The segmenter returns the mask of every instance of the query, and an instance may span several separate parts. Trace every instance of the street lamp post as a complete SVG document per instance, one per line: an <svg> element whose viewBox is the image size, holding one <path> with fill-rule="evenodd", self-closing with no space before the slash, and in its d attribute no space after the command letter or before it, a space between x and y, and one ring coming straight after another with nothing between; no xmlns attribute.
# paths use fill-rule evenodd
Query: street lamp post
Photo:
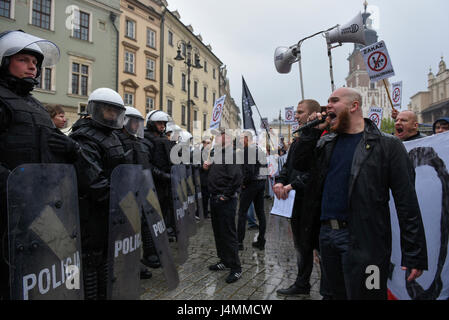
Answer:
<svg viewBox="0 0 449 320"><path fill-rule="evenodd" d="M187 66L187 125L187 131L191 132L191 108L190 89L190 85L191 81L190 78L191 68L201 69L202 68L199 57L199 52L198 48L192 46L190 41L187 42L183 40L179 40L177 46L178 50L177 51L177 55L174 59L178 61L183 61ZM182 55L181 50L181 45L184 44L186 48L186 52L185 56ZM194 63L192 63L192 49L194 52Z"/></svg>

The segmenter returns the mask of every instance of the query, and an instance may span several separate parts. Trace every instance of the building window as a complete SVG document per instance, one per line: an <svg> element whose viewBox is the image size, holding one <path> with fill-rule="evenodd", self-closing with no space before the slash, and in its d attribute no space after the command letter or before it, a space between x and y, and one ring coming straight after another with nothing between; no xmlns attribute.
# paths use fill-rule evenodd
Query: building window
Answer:
<svg viewBox="0 0 449 320"><path fill-rule="evenodd" d="M83 96L88 96L88 90L89 70L89 66L83 64L77 63L72 63L72 92L70 93Z"/></svg>
<svg viewBox="0 0 449 320"><path fill-rule="evenodd" d="M147 58L146 63L146 78L151 80L155 80L155 64L156 64L154 60L152 59Z"/></svg>
<svg viewBox="0 0 449 320"><path fill-rule="evenodd" d="M134 94L130 93L124 93L124 104L128 106L134 106Z"/></svg>
<svg viewBox="0 0 449 320"><path fill-rule="evenodd" d="M146 111L147 113L151 111L152 110L154 110L154 99L150 97L146 97Z"/></svg>
<svg viewBox="0 0 449 320"><path fill-rule="evenodd" d="M208 61L204 60L204 71L207 72L208 72L207 67L207 62Z"/></svg>
<svg viewBox="0 0 449 320"><path fill-rule="evenodd" d="M182 80L181 86L182 84L182 90L185 91L186 91L186 76L183 72L182 75L182 77L181 82Z"/></svg>
<svg viewBox="0 0 449 320"><path fill-rule="evenodd" d="M204 87L204 99L203 97L204 102L207 102L207 87Z"/></svg>
<svg viewBox="0 0 449 320"><path fill-rule="evenodd" d="M198 81L194 81L194 97L198 98Z"/></svg>
<svg viewBox="0 0 449 320"><path fill-rule="evenodd" d="M125 51L125 66L124 68L126 73L134 73L135 59L135 54L131 52L127 51Z"/></svg>
<svg viewBox="0 0 449 320"><path fill-rule="evenodd" d="M148 28L147 29L147 46L148 46L155 49L156 47L156 33L152 30Z"/></svg>
<svg viewBox="0 0 449 320"><path fill-rule="evenodd" d="M214 67L213 72L213 79L216 79L216 70Z"/></svg>
<svg viewBox="0 0 449 320"><path fill-rule="evenodd" d="M173 33L170 31L168 31L168 44L173 47L174 46L173 41Z"/></svg>
<svg viewBox="0 0 449 320"><path fill-rule="evenodd" d="M183 56L185 57L186 55L186 47L185 43L181 43L181 51Z"/></svg>
<svg viewBox="0 0 449 320"><path fill-rule="evenodd" d="M198 111L196 110L194 110L194 121L196 122L198 119Z"/></svg>
<svg viewBox="0 0 449 320"><path fill-rule="evenodd" d="M182 125L186 125L186 106L182 105L182 111L181 109L182 113L181 119L182 121Z"/></svg>
<svg viewBox="0 0 449 320"><path fill-rule="evenodd" d="M50 29L51 17L51 0L34 0L33 2L32 17L32 24L41 28L48 29Z"/></svg>
<svg viewBox="0 0 449 320"><path fill-rule="evenodd" d="M1 16L5 17L10 18L11 14L11 0L0 0L0 16Z"/></svg>
<svg viewBox="0 0 449 320"><path fill-rule="evenodd" d="M75 18L78 22L79 20L79 28L74 28L73 31L73 37L77 38L82 40L89 41L90 23L90 14L82 11L75 11Z"/></svg>
<svg viewBox="0 0 449 320"><path fill-rule="evenodd" d="M203 131L205 131L207 127L207 115L205 112L203 115Z"/></svg>
<svg viewBox="0 0 449 320"><path fill-rule="evenodd" d="M135 22L130 20L126 20L126 31L125 33L127 38L135 39Z"/></svg>
<svg viewBox="0 0 449 320"><path fill-rule="evenodd" d="M214 91L213 95L213 99L212 103L215 104L216 98L216 94Z"/></svg>
<svg viewBox="0 0 449 320"><path fill-rule="evenodd" d="M171 117L173 113L173 101L169 99L167 101L167 112Z"/></svg>
<svg viewBox="0 0 449 320"><path fill-rule="evenodd" d="M375 88L375 83L371 82L370 83L370 89L374 90Z"/></svg>
<svg viewBox="0 0 449 320"><path fill-rule="evenodd" d="M168 83L172 85L173 85L173 67L170 65L168 65Z"/></svg>
<svg viewBox="0 0 449 320"><path fill-rule="evenodd" d="M39 77L36 79L39 83L36 87L44 90L51 91L52 89L52 75L53 71L52 68L46 67L47 68L43 68L41 73Z"/></svg>

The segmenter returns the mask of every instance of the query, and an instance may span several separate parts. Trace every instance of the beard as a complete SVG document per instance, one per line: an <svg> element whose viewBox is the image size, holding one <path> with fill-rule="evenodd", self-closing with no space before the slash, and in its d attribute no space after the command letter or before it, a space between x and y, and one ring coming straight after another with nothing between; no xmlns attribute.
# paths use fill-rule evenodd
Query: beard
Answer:
<svg viewBox="0 0 449 320"><path fill-rule="evenodd" d="M330 127L331 131L334 132L339 133L339 134L347 132L350 126L350 113L348 109L344 109L338 116L337 120L335 124Z"/></svg>

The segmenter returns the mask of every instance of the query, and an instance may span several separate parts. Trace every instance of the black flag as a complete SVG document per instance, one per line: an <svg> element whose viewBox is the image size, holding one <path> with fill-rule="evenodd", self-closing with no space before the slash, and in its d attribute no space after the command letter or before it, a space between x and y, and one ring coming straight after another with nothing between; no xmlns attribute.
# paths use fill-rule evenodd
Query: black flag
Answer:
<svg viewBox="0 0 449 320"><path fill-rule="evenodd" d="M255 103L243 77L242 78L242 103L243 123L244 129L251 129L255 131L253 132L257 132L255 128L254 122L252 116L252 112L251 107L256 105L255 104Z"/></svg>

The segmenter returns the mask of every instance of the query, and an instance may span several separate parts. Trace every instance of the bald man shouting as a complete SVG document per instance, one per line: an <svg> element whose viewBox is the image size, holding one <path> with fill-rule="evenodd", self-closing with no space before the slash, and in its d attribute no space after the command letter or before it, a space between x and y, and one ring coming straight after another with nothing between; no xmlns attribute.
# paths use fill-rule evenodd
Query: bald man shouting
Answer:
<svg viewBox="0 0 449 320"><path fill-rule="evenodd" d="M402 260L401 264L408 281L415 281L427 267L427 256L425 235L419 206L414 185L414 169L403 144L398 138L382 133L371 120L363 118L361 94L353 88L340 88L331 95L328 101L326 122L321 126L328 126L331 132L320 138L318 128L303 133L305 136L302 149L295 153L295 169L302 171L310 171L310 183L305 189L303 212L309 212L309 221L304 221L306 230L316 230L313 237L318 238L322 261L322 273L333 299L387 299L387 281L389 273L392 241L389 202L391 190L396 208L400 229ZM309 121L323 117L320 113L309 116Z"/></svg>
<svg viewBox="0 0 449 320"><path fill-rule="evenodd" d="M418 129L418 120L416 114L412 111L407 110L399 113L395 120L395 136L404 142L406 141L410 141L418 139L425 137L425 135L421 134Z"/></svg>

